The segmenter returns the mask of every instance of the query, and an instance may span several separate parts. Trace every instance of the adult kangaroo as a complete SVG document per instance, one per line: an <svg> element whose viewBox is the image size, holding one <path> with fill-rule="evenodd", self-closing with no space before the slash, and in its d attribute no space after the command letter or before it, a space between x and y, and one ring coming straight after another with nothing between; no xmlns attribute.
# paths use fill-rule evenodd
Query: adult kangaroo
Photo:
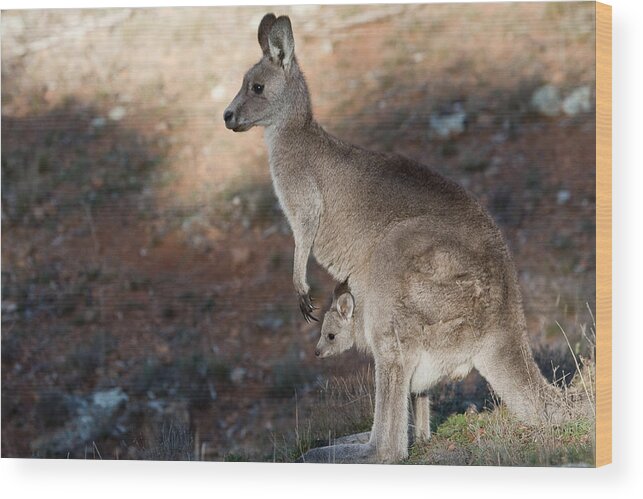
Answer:
<svg viewBox="0 0 643 499"><path fill-rule="evenodd" d="M226 127L240 133L254 126L264 126L273 186L294 234L295 248L293 280L303 315L310 321L313 309L306 277L307 260L311 251L319 263L340 283L348 279L362 316L363 328L355 334L355 346L374 355L376 390L374 421L369 443L315 448L304 456L305 461L363 462L395 462L408 456L407 419L409 393L423 393L443 376L464 376L475 366L516 416L530 424L559 417L558 392L546 382L533 359L527 338L521 297L513 262L501 232L483 207L460 186L423 165L399 155L374 152L344 142L328 133L314 120L307 84L296 58L293 33L289 17L267 14L259 24L258 40L264 56L246 72L240 90L224 113Z"/></svg>

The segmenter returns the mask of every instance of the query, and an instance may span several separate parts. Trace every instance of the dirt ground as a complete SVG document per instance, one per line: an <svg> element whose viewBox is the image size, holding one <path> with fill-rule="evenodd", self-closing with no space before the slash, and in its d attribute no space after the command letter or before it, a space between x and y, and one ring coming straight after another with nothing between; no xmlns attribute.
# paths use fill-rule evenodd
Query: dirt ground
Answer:
<svg viewBox="0 0 643 499"><path fill-rule="evenodd" d="M261 129L235 135L223 127L222 112L238 90L244 71L261 56L255 33L265 7L20 11L2 12L2 456L285 460L290 443L318 416L320 387L352 378L342 395L350 404L366 394L354 374L368 372L368 360L352 353L321 362L313 354L319 327L305 323L299 313L291 279L293 240L271 187ZM510 4L391 5L281 8L278 13L291 15L298 59L307 76L317 120L331 132L366 147L405 154L458 181L483 202L498 221L516 258L532 343L548 377L555 366L574 371L558 323L579 354L592 355L580 344L591 325L595 299L595 177L593 92L581 111L560 107L545 113L533 97L546 86L563 100L581 88L594 89L594 12L592 4ZM60 444L60 433L96 393L116 389L125 396L116 411L81 438ZM458 399L449 403L441 388L442 413L485 402L484 384L475 375L447 391ZM321 268L310 262L311 283L317 302L326 305L334 284ZM342 420L331 432L358 429L369 422ZM439 124L451 118L462 125L445 134Z"/></svg>

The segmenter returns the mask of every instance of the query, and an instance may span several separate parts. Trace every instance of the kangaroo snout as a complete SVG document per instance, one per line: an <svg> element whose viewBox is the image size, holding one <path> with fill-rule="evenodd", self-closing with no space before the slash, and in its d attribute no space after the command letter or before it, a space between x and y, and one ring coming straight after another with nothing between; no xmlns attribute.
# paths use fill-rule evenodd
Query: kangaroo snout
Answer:
<svg viewBox="0 0 643 499"><path fill-rule="evenodd" d="M315 352L315 356L318 357L319 357L321 353L319 349L317 348L316 347L314 354Z"/></svg>
<svg viewBox="0 0 643 499"><path fill-rule="evenodd" d="M237 113L229 108L225 110L223 117L225 124L226 128L235 131L242 131L239 126Z"/></svg>
<svg viewBox="0 0 643 499"><path fill-rule="evenodd" d="M239 120L239 113L229 108L225 110L223 117L225 124L226 128L234 131L235 132L241 132L246 131L253 126L245 122L245 120Z"/></svg>

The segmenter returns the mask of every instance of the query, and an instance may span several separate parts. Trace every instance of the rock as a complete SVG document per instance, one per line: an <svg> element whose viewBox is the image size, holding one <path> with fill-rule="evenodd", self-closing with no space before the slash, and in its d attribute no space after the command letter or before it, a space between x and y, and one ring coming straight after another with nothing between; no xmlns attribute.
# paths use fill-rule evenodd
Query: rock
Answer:
<svg viewBox="0 0 643 499"><path fill-rule="evenodd" d="M97 408L103 411L107 411L114 412L120 405L128 400L128 396L123 392L121 388L114 388L114 389L93 393L92 399L93 405Z"/></svg>
<svg viewBox="0 0 643 499"><path fill-rule="evenodd" d="M531 104L534 109L541 114L552 117L558 114L561 106L561 102L558 88L551 84L547 84L536 89L531 98Z"/></svg>
<svg viewBox="0 0 643 499"><path fill-rule="evenodd" d="M268 315L256 321L256 324L261 327L269 329L273 331L277 331L284 325L284 321L281 317L274 315Z"/></svg>
<svg viewBox="0 0 643 499"><path fill-rule="evenodd" d="M91 126L95 128L101 128L105 126L107 121L104 117L94 117L91 122Z"/></svg>
<svg viewBox="0 0 643 499"><path fill-rule="evenodd" d="M12 314L17 311L18 306L15 302L7 300L3 300L1 304L1 307L3 315L6 314Z"/></svg>
<svg viewBox="0 0 643 499"><path fill-rule="evenodd" d="M244 380L247 373L246 369L242 367L236 367L231 370L231 371L229 376L230 380L233 384L238 385L242 384Z"/></svg>
<svg viewBox="0 0 643 499"><path fill-rule="evenodd" d="M76 407L75 414L64 426L50 433L41 436L32 442L31 446L34 451L56 456L63 456L76 449L100 438L111 434L119 424L118 417L121 412L120 410L128 400L128 396L118 387L113 389L96 392L88 397L71 397L74 399L67 405Z"/></svg>
<svg viewBox="0 0 643 499"><path fill-rule="evenodd" d="M332 442L333 445L352 444L365 444L369 442L370 438L370 431L339 437Z"/></svg>
<svg viewBox="0 0 643 499"><path fill-rule="evenodd" d="M452 105L451 109L443 112L432 113L429 120L430 129L440 138L446 138L461 134L465 131L467 120L467 114L460 102L456 102Z"/></svg>
<svg viewBox="0 0 643 499"><path fill-rule="evenodd" d="M581 113L590 112L592 109L591 90L589 86L582 86L573 90L562 102L562 109L564 113L570 116L575 116Z"/></svg>
<svg viewBox="0 0 643 499"><path fill-rule="evenodd" d="M570 192L567 190L562 189L564 190L559 190L557 193L557 203L558 205L562 205L566 204L569 200L571 196Z"/></svg>
<svg viewBox="0 0 643 499"><path fill-rule="evenodd" d="M109 119L113 121L119 121L125 117L126 113L126 109L122 106L116 106L110 110L108 114Z"/></svg>

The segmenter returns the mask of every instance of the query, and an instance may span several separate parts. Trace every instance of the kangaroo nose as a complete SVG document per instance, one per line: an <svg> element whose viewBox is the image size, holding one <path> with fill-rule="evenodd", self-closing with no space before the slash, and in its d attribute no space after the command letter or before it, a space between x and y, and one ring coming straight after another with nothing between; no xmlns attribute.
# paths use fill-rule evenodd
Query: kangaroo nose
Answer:
<svg viewBox="0 0 643 499"><path fill-rule="evenodd" d="M320 351L319 349L315 349L315 356L319 357L321 352Z"/></svg>
<svg viewBox="0 0 643 499"><path fill-rule="evenodd" d="M233 111L227 110L224 113L224 120L227 124L233 117Z"/></svg>

